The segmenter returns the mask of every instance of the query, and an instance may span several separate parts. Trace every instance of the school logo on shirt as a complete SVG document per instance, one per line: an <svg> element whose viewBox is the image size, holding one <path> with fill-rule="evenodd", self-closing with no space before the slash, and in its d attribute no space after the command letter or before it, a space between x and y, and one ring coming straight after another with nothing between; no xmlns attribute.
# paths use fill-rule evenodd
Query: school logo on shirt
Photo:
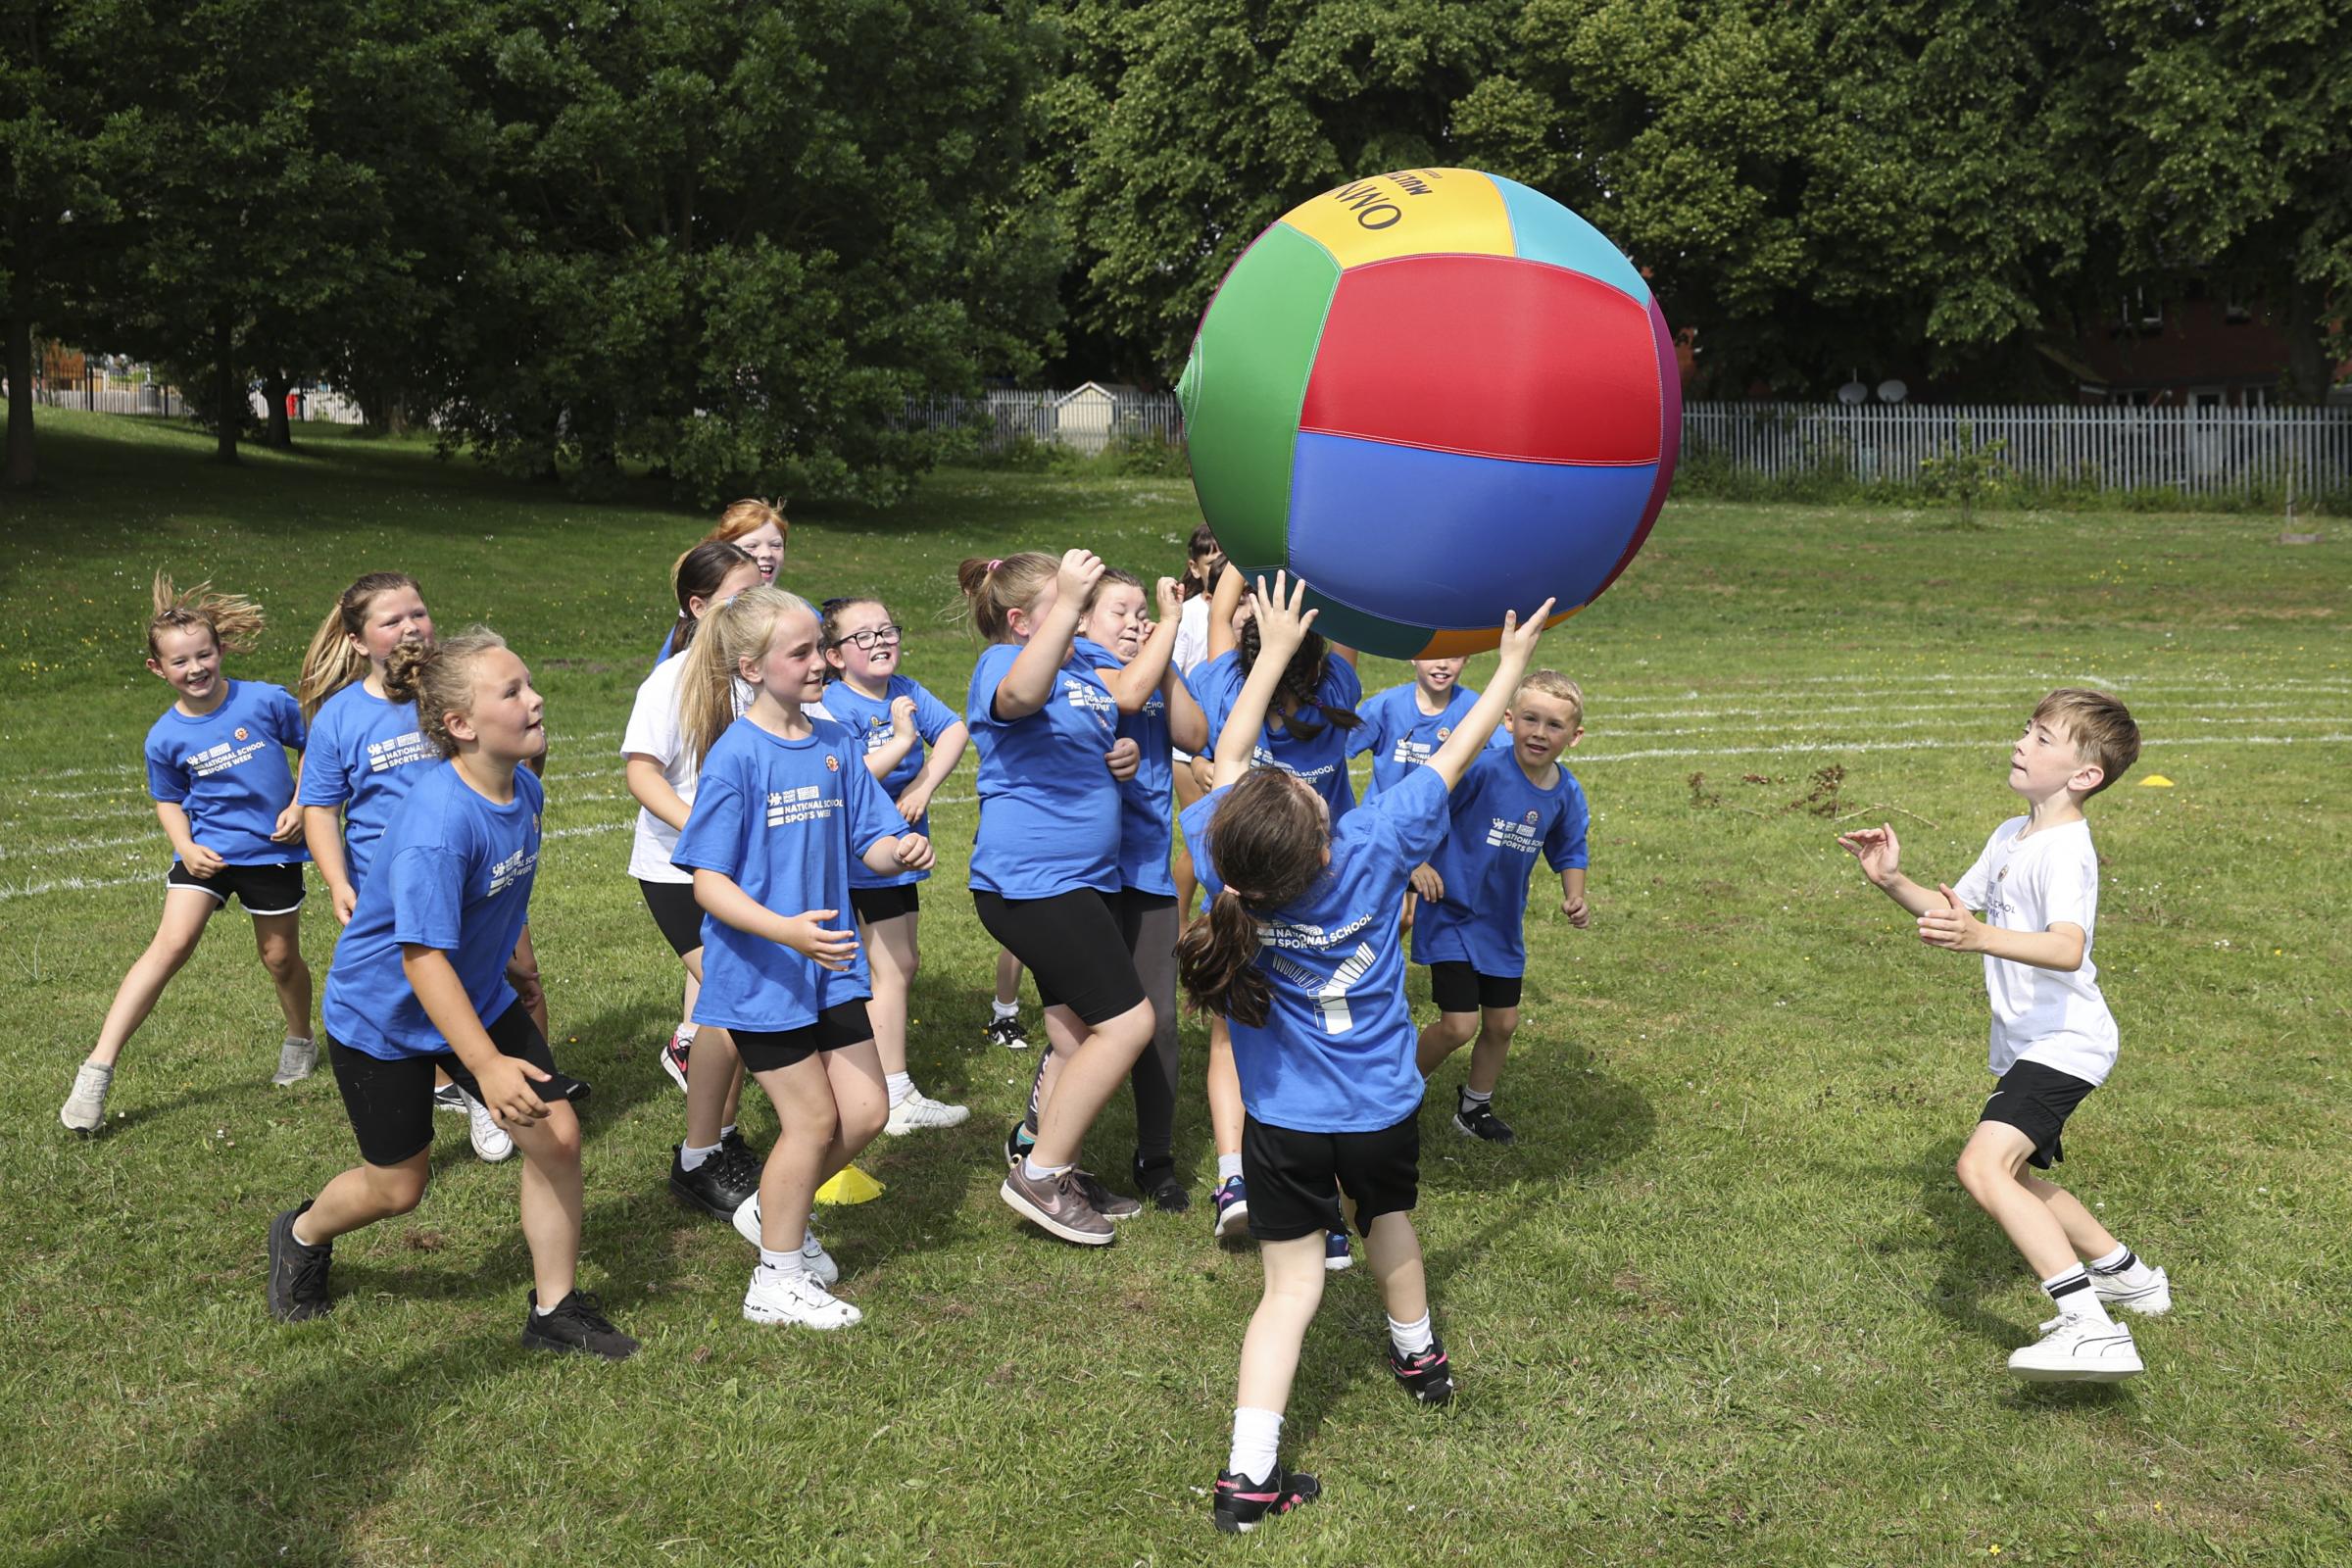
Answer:
<svg viewBox="0 0 2352 1568"><path fill-rule="evenodd" d="M838 772L840 764L836 756L828 754L825 759L825 764L829 772Z"/></svg>
<svg viewBox="0 0 2352 1568"><path fill-rule="evenodd" d="M517 850L491 867L487 895L493 897L503 892L520 877L535 868L536 855L527 848Z"/></svg>
<svg viewBox="0 0 2352 1568"><path fill-rule="evenodd" d="M379 772L419 760L436 760L433 750L425 741L420 732L414 730L388 739L369 742L367 746L369 772Z"/></svg>
<svg viewBox="0 0 2352 1568"><path fill-rule="evenodd" d="M1524 822L1531 828L1540 822L1540 814L1537 810L1531 809L1525 813Z"/></svg>
<svg viewBox="0 0 2352 1568"><path fill-rule="evenodd" d="M1436 738L1441 744L1450 738L1452 731L1450 726L1442 726L1436 730Z"/></svg>
<svg viewBox="0 0 2352 1568"><path fill-rule="evenodd" d="M241 742L249 739L249 730L243 726L238 726L233 732L234 740Z"/></svg>
<svg viewBox="0 0 2352 1568"><path fill-rule="evenodd" d="M1521 821L1493 816L1485 841L1486 846L1532 855L1540 845L1540 813L1531 809Z"/></svg>
<svg viewBox="0 0 2352 1568"><path fill-rule="evenodd" d="M1104 690L1072 676L1064 677L1062 689L1064 697L1074 709L1093 715L1106 732L1115 726L1116 704Z"/></svg>
<svg viewBox="0 0 2352 1568"><path fill-rule="evenodd" d="M804 822L829 815L837 801L828 796L822 786L812 784L768 793L766 799L765 824L771 828Z"/></svg>

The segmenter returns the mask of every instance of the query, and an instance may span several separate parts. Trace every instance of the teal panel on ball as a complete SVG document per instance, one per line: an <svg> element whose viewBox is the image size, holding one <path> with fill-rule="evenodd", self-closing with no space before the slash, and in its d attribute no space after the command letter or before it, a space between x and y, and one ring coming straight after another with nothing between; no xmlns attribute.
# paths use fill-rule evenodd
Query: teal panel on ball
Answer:
<svg viewBox="0 0 2352 1568"><path fill-rule="evenodd" d="M1298 230L1277 222L1240 257L1205 312L1180 383L1191 469L1201 512L1231 560L1246 570L1272 569L1284 562L1294 443L1309 374L1340 268L1324 247Z"/></svg>
<svg viewBox="0 0 2352 1568"><path fill-rule="evenodd" d="M1313 590L1311 583L1304 604L1320 612L1314 627L1333 642L1384 657L1406 660L1418 656L1431 639L1429 629L1387 619L1333 600Z"/></svg>
<svg viewBox="0 0 2352 1568"><path fill-rule="evenodd" d="M1502 193L1519 257L1583 272L1616 287L1646 308L1653 295L1638 270L1608 239L1578 214L1540 192L1500 176L1489 176Z"/></svg>

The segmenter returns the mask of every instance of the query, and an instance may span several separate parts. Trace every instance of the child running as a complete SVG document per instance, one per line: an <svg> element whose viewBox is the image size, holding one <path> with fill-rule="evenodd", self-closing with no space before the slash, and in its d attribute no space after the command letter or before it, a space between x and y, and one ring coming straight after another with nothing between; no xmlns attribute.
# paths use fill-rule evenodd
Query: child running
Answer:
<svg viewBox="0 0 2352 1568"><path fill-rule="evenodd" d="M724 541L700 543L681 557L672 574L678 616L670 640L677 652L658 664L638 690L621 743L627 786L639 805L628 864L655 923L684 967L687 1016L662 1050L662 1066L687 1097L686 1136L674 1149L668 1186L678 1198L717 1219L728 1220L758 1191L761 1158L735 1127L744 1068L724 1028L698 1029L692 1021L704 966L703 911L695 900L692 874L671 863L680 832L688 820L697 786L699 760L681 729L681 682L703 619L720 605L760 584L759 568L750 554ZM733 692L737 712L750 703L751 689L738 683Z"/></svg>
<svg viewBox="0 0 2352 1568"><path fill-rule="evenodd" d="M323 1012L329 1055L363 1159L299 1207L278 1214L270 1231L268 1300L280 1321L312 1319L330 1311L329 1276L334 1239L416 1207L430 1179L433 1070L438 1065L498 1117L523 1154L518 1210L535 1276L520 1336L526 1348L622 1358L638 1348L575 1283L583 1212L579 1122L571 1102L586 1087L557 1071L544 1035L507 977L525 921L539 855L544 787L526 763L545 750L544 705L524 664L496 633L482 627L436 644L403 643L386 658L386 699L416 705L421 731L445 760L413 784L382 834L327 976Z"/></svg>
<svg viewBox="0 0 2352 1568"><path fill-rule="evenodd" d="M1959 883L1927 891L1899 869L1900 846L1890 825L1844 834L1838 842L1856 857L1867 879L1914 915L1922 942L1956 953L1981 953L1990 1004L1989 1066L1999 1082L1958 1158L1956 1175L1972 1199L2002 1228L2058 1308L2036 1342L2013 1351L2007 1365L2018 1377L2037 1381L2116 1381L2144 1370L2129 1329L2109 1316L2109 1304L2150 1317L2170 1310L2167 1273L2144 1263L2070 1193L2026 1168L2047 1171L2064 1158L2061 1133L2075 1108L2107 1078L2118 1056L2118 1032L2091 962L2099 863L2084 813L2086 801L2121 777L2139 756L2139 731L2124 704L2101 692L2061 688L2041 700L2012 749L2007 783L2029 810L2000 824Z"/></svg>
<svg viewBox="0 0 2352 1568"><path fill-rule="evenodd" d="M760 1250L742 1308L747 1320L830 1330L859 1322L860 1310L829 1293L840 1271L807 1224L814 1192L881 1132L888 1100L867 1009L868 967L854 930L835 925L850 908L850 864L857 858L878 872L927 869L933 860L929 841L910 830L862 762L863 743L842 724L807 712L824 685L821 626L805 600L774 587L755 587L710 614L694 640L680 683L684 736L700 766L696 797L672 858L691 873L704 917L705 974L695 1018L728 1030L746 1069L768 1095L782 1124L753 1200L738 1211L735 1223ZM739 717L732 689L739 679L755 693Z"/></svg>
<svg viewBox="0 0 2352 1568"><path fill-rule="evenodd" d="M966 721L979 752L980 817L967 877L980 920L991 935L1033 973L1046 1015L1049 1049L1065 1058L1046 1085L1033 1147L1021 1148L1019 1124L1006 1137L1008 1172L999 1192L1006 1204L1055 1237L1084 1246L1112 1244L1113 1221L1141 1211L1139 1200L1111 1193L1077 1165L1082 1138L1152 1038L1155 1018L1111 903L1119 892L1120 794L1114 764L1131 775L1138 760L1136 744L1116 736L1117 705L1093 665L1072 653L1082 608L1105 569L1093 553L1073 548L1058 560L1037 552L961 563L957 579L987 646L976 663L967 695Z"/></svg>
<svg viewBox="0 0 2352 1568"><path fill-rule="evenodd" d="M904 821L928 840L927 806L940 785L955 770L966 746L969 731L960 717L919 683L900 672L904 631L878 599L841 597L823 605L825 659L834 678L826 689L826 710L863 743L863 760ZM884 1132L891 1136L958 1125L968 1118L969 1108L929 1098L915 1086L907 1067L906 1033L912 982L919 966L919 887L930 871L901 867L880 873L855 860L850 867L850 895L871 974L872 996L866 1005L891 1102Z"/></svg>
<svg viewBox="0 0 2352 1568"><path fill-rule="evenodd" d="M410 787L440 758L419 730L414 703L394 704L384 693L385 662L394 649L407 644L432 646L433 623L416 581L403 572L368 572L343 591L314 635L295 693L310 734L299 789L306 846L330 893L330 906L339 926L348 925L376 844ZM513 1155L513 1141L482 1104L436 1069L435 1107L468 1116L469 1143L478 1158L495 1164Z"/></svg>
<svg viewBox="0 0 2352 1568"><path fill-rule="evenodd" d="M1424 765L1362 809L1335 821L1324 797L1288 772L1250 765L1290 657L1308 638L1315 612L1299 612L1304 594L1278 575L1271 595L1257 585L1260 656L1217 739L1212 792L1184 814L1209 903L1178 946L1182 982L1194 1006L1229 1018L1247 1116L1242 1147L1251 1232L1259 1240L1266 1289L1243 1342L1231 1449L1213 1490L1212 1515L1219 1530L1246 1531L1319 1494L1317 1480L1280 1465L1280 1428L1304 1337L1324 1292L1325 1234L1341 1226L1344 1193L1382 1289L1390 1333L1389 1369L1409 1395L1425 1403L1444 1402L1454 1389L1446 1355L1432 1327L1420 1247L1409 1215L1416 1202L1421 1089L1395 911L1411 869L1425 860L1447 829L1447 793L1479 756L1543 631L1548 601L1523 624L1506 616L1496 682Z"/></svg>
<svg viewBox="0 0 2352 1568"><path fill-rule="evenodd" d="M307 726L293 697L278 685L227 679L220 671L224 653L250 654L265 623L261 608L245 597L213 593L209 581L181 594L160 571L153 580L146 668L173 689L175 700L145 737L144 752L149 792L174 855L157 934L122 982L59 1115L67 1129L89 1134L102 1127L111 1080L123 1048L193 953L212 914L234 895L251 917L261 960L271 979L286 1028L273 1083L287 1086L312 1074L318 1054L311 1020L314 988L299 944L299 909L304 900L302 823L286 753L304 750Z"/></svg>
<svg viewBox="0 0 2352 1568"><path fill-rule="evenodd" d="M1413 962L1431 967L1431 991L1440 1015L1420 1033L1418 1062L1425 1077L1475 1034L1477 1041L1452 1120L1458 1133L1500 1146L1514 1142L1514 1131L1494 1110L1492 1101L1518 1022L1526 955L1524 920L1536 853L1561 877L1561 913L1579 930L1591 923L1586 897L1588 809L1580 784L1559 760L1583 739L1581 687L1555 670L1539 670L1525 676L1511 697L1506 720L1513 744L1507 749L1489 748L1471 766L1452 795L1450 829L1429 863L1415 870L1412 883L1424 903L1411 938Z"/></svg>

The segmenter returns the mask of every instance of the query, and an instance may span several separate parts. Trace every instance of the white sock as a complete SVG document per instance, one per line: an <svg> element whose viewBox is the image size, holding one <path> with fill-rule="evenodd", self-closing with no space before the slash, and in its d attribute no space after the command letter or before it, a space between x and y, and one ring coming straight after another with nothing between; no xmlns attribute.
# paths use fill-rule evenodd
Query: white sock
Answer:
<svg viewBox="0 0 2352 1568"><path fill-rule="evenodd" d="M561 1299L552 1305L534 1301L532 1308L534 1317L545 1317L552 1314L556 1307L562 1304ZM568 1299L568 1294L562 1299Z"/></svg>
<svg viewBox="0 0 2352 1568"><path fill-rule="evenodd" d="M1493 1091L1481 1092L1464 1086L1459 1089L1460 1102L1465 1105L1472 1105L1490 1103L1493 1097Z"/></svg>
<svg viewBox="0 0 2352 1568"><path fill-rule="evenodd" d="M777 1281L786 1276L805 1273L805 1260L800 1250L773 1250L761 1246L756 1280Z"/></svg>
<svg viewBox="0 0 2352 1568"><path fill-rule="evenodd" d="M1046 1180L1074 1168L1070 1163L1048 1168L1037 1163L1032 1154L1025 1155L1022 1162L1025 1178L1034 1181Z"/></svg>
<svg viewBox="0 0 2352 1568"><path fill-rule="evenodd" d="M1242 1174L1242 1156L1236 1152L1228 1154L1220 1152L1217 1156L1217 1179L1219 1186L1228 1180L1239 1178Z"/></svg>
<svg viewBox="0 0 2352 1568"><path fill-rule="evenodd" d="M1389 1316L1388 1323L1393 1343L1399 1357L1409 1357L1429 1349L1435 1342L1431 1316L1426 1310L1417 1321L1406 1323Z"/></svg>
<svg viewBox="0 0 2352 1568"><path fill-rule="evenodd" d="M690 1045L697 1033L698 1026L689 1021L680 1023L673 1032L673 1041Z"/></svg>
<svg viewBox="0 0 2352 1568"><path fill-rule="evenodd" d="M679 1161L682 1171L690 1173L698 1169L716 1152L720 1146L714 1144L707 1147L681 1146L679 1152Z"/></svg>
<svg viewBox="0 0 2352 1568"><path fill-rule="evenodd" d="M2062 1316L2070 1320L2089 1320L2103 1325L2112 1322L2096 1293L2090 1286L2087 1273L2080 1263L2040 1282L2041 1287L2051 1298Z"/></svg>
<svg viewBox="0 0 2352 1568"><path fill-rule="evenodd" d="M988 1005L989 1012L994 1015L997 1023L1008 1023L1021 1015L1021 1004L1016 1002L992 1002Z"/></svg>
<svg viewBox="0 0 2352 1568"><path fill-rule="evenodd" d="M886 1074L886 1084L888 1089L890 1106L897 1107L916 1093L909 1073L901 1072Z"/></svg>
<svg viewBox="0 0 2352 1568"><path fill-rule="evenodd" d="M289 1032L285 1037L285 1043L290 1045L315 1046L315 1039L310 1036L298 1036Z"/></svg>
<svg viewBox="0 0 2352 1568"><path fill-rule="evenodd" d="M2154 1271L2126 1245L2119 1245L2113 1251L2085 1264L2091 1274L2112 1279L2125 1286L2137 1287L2151 1283Z"/></svg>
<svg viewBox="0 0 2352 1568"><path fill-rule="evenodd" d="M1231 1447L1226 1468L1229 1473L1254 1481L1274 1480L1283 1416L1281 1412L1250 1407L1237 1407L1234 1418Z"/></svg>

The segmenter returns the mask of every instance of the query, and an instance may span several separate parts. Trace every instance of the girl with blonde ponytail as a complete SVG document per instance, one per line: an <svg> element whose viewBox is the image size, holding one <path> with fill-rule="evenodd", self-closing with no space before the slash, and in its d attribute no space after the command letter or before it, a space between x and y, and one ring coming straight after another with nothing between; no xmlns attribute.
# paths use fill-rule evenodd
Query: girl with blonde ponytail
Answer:
<svg viewBox="0 0 2352 1568"><path fill-rule="evenodd" d="M680 678L681 735L700 764L695 799L671 859L691 874L703 917L704 975L694 1021L727 1030L743 1063L776 1106L781 1133L762 1166L757 1196L736 1211L735 1224L760 1250L742 1309L750 1321L835 1330L860 1321L860 1310L830 1294L840 1270L807 1225L814 1192L882 1131L888 1095L865 1004L871 993L866 961L850 919L852 858L876 871L928 869L933 859L929 841L909 828L864 764L862 742L843 725L808 711L823 685L822 636L816 613L802 598L772 587L755 587L709 614L696 635ZM701 1145L714 1129L700 1095L689 1096L690 1139ZM740 679L754 695L737 717L733 685Z"/></svg>
<svg viewBox="0 0 2352 1568"><path fill-rule="evenodd" d="M157 935L124 976L59 1115L67 1128L88 1134L103 1126L106 1097L121 1054L170 982L192 955L212 914L235 895L251 916L262 962L271 977L286 1026L274 1082L286 1086L312 1074L318 1054L311 1023L313 985L299 946L299 910L304 899L302 826L286 753L304 751L307 725L293 696L277 685L227 679L220 671L224 652L251 653L264 623L261 608L246 597L214 593L209 582L181 592L160 571L154 578L145 667L172 687L176 700L149 731L144 747L149 792L174 854Z"/></svg>
<svg viewBox="0 0 2352 1568"><path fill-rule="evenodd" d="M1278 1463L1280 1425L1304 1336L1324 1291L1326 1235L1341 1226L1343 1193L1384 1292L1390 1331L1389 1370L1417 1401L1441 1403L1453 1392L1447 1356L1432 1331L1420 1249L1409 1215L1417 1198L1419 1074L1396 910L1410 873L1432 855L1449 825L1448 794L1494 734L1552 608L1547 600L1523 625L1506 616L1497 676L1436 755L1376 800L1336 820L1325 797L1290 771L1250 766L1291 659L1308 640L1315 612L1299 612L1304 593L1277 575L1272 593L1255 585L1258 656L1217 734L1211 792L1181 814L1209 904L1178 943L1179 977L1195 1007L1228 1018L1246 1117L1240 1147L1250 1233L1259 1241L1266 1287L1242 1348L1232 1446L1212 1491L1212 1516L1219 1529L1243 1532L1318 1494L1318 1483Z"/></svg>

